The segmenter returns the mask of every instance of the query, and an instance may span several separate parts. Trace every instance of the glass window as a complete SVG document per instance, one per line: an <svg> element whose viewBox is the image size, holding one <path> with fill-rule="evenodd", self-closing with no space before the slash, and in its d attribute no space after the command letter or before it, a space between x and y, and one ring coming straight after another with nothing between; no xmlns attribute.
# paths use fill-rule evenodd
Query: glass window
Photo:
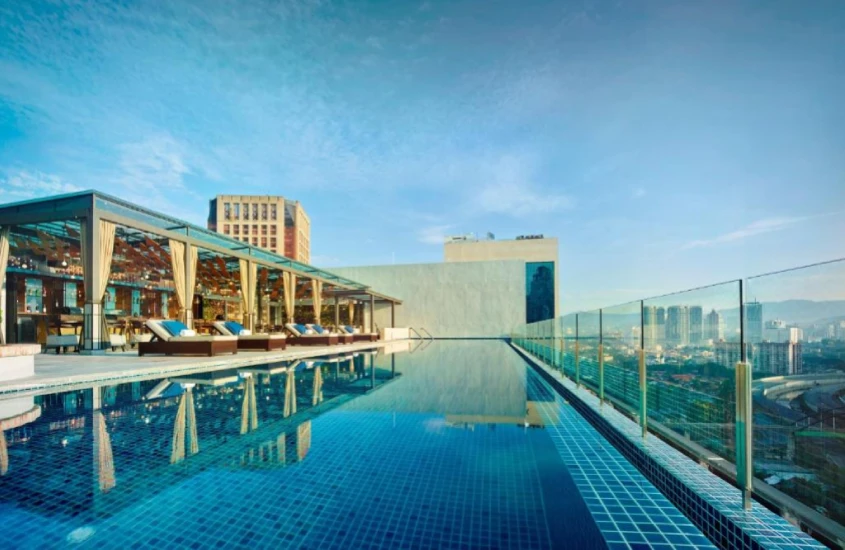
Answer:
<svg viewBox="0 0 845 550"><path fill-rule="evenodd" d="M252 233L253 235L257 235L258 233L258 226L257 224L252 226Z"/></svg>
<svg viewBox="0 0 845 550"><path fill-rule="evenodd" d="M249 231L249 226L246 224L244 224L242 228L242 232L244 235L248 235Z"/></svg>
<svg viewBox="0 0 845 550"><path fill-rule="evenodd" d="M258 220L258 204L253 204L252 207L252 219L254 220Z"/></svg>
<svg viewBox="0 0 845 550"><path fill-rule="evenodd" d="M250 219L249 214L249 205L245 203L243 205L243 218L244 220L248 220Z"/></svg>
<svg viewBox="0 0 845 550"><path fill-rule="evenodd" d="M240 225L236 224L233 227L234 231L234 235L239 235L240 233Z"/></svg>
<svg viewBox="0 0 845 550"><path fill-rule="evenodd" d="M271 237L270 242L270 244L271 248L275 250L277 246L277 240L275 237Z"/></svg>
<svg viewBox="0 0 845 550"><path fill-rule="evenodd" d="M270 226L270 234L272 235L276 235L277 233L277 226L274 224Z"/></svg>
<svg viewBox="0 0 845 550"><path fill-rule="evenodd" d="M272 206L271 204L271 219L275 221L276 219L277 221L277 205L273 204Z"/></svg>
<svg viewBox="0 0 845 550"><path fill-rule="evenodd" d="M266 204L262 204L261 207L261 219L263 220L267 220L268 212L268 205Z"/></svg>
<svg viewBox="0 0 845 550"><path fill-rule="evenodd" d="M552 319L555 312L554 262L526 262L526 317L528 323Z"/></svg>
<svg viewBox="0 0 845 550"><path fill-rule="evenodd" d="M240 218L240 203L236 203L235 205L234 203L234 219L237 220Z"/></svg>
<svg viewBox="0 0 845 550"><path fill-rule="evenodd" d="M266 224L262 224L261 229L261 234L263 235L267 235L267 226Z"/></svg>
<svg viewBox="0 0 845 550"><path fill-rule="evenodd" d="M230 203L226 202L228 203L224 203L224 219L228 220L231 219L231 207Z"/></svg>
<svg viewBox="0 0 845 550"><path fill-rule="evenodd" d="M230 225L228 224L224 224L223 228L223 232L225 235L229 235L230 233Z"/></svg>
<svg viewBox="0 0 845 550"><path fill-rule="evenodd" d="M252 239L252 243L254 246L258 246L258 237L253 237Z"/></svg>
<svg viewBox="0 0 845 550"><path fill-rule="evenodd" d="M268 247L267 246L267 239L266 237L262 237L261 240L261 246L264 248Z"/></svg>

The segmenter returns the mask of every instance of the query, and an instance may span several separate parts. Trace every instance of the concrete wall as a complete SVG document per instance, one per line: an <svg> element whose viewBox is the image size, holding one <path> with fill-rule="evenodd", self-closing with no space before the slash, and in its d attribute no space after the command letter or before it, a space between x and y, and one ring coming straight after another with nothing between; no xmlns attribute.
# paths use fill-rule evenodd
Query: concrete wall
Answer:
<svg viewBox="0 0 845 550"><path fill-rule="evenodd" d="M527 262L554 262L555 308L554 316L558 317L560 300L559 289L560 274L559 267L559 247L557 238L544 238L540 239L526 239L462 241L444 243L444 262L464 262L510 260L521 260Z"/></svg>
<svg viewBox="0 0 845 550"><path fill-rule="evenodd" d="M396 307L396 327L424 327L436 337L501 337L509 334L512 328L524 322L526 311L525 288L525 261L495 261L489 262L446 263L333 268L334 273L371 286L380 292L403 300L403 304ZM390 326L390 306L377 304L375 318L377 327Z"/></svg>

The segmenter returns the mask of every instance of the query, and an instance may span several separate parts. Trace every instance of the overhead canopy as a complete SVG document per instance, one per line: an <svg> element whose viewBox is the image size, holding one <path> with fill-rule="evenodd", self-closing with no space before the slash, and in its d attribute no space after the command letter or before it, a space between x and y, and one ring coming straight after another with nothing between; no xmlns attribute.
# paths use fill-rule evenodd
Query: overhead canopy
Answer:
<svg viewBox="0 0 845 550"><path fill-rule="evenodd" d="M401 301L375 292L368 286L333 273L274 253L196 225L150 210L97 191L90 190L81 192L0 205L0 219L7 225L25 228L21 231L13 231L12 241L22 235L46 255L50 253L63 255L75 252L78 246L79 221L89 215L119 225L118 234L128 246L122 247L120 242L116 243L116 254L141 243L161 257L167 249L164 239L173 239L186 242L198 247L200 265L216 264L221 271L237 272L240 258L252 260L260 267L290 272L298 277L320 281L333 288L355 291L357 299L364 301L372 294L380 301L384 300L396 303ZM161 237L161 243L149 240L149 235ZM277 279L277 273L271 273L271 279ZM57 240L67 243L57 247ZM163 257L148 261L165 261ZM221 266L220 257L225 259ZM204 268L200 267L202 277Z"/></svg>

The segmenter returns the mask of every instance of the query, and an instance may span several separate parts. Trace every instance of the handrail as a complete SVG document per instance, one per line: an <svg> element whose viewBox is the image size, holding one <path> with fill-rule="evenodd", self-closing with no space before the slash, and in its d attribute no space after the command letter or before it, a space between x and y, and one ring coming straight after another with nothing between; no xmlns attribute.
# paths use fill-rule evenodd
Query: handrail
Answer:
<svg viewBox="0 0 845 550"><path fill-rule="evenodd" d="M434 340L433 336L431 334L428 330L423 327L420 327L420 330L424 332L428 337L428 339L433 340Z"/></svg>
<svg viewBox="0 0 845 550"><path fill-rule="evenodd" d="M417 335L417 338L421 340L424 339L422 335L416 330L412 327L410 327L408 328L409 332L412 332Z"/></svg>

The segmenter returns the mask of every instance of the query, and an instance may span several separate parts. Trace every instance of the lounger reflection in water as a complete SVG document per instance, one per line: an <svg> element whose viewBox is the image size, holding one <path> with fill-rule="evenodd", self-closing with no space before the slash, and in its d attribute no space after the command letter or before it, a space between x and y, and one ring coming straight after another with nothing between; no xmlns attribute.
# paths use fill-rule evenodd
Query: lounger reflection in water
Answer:
<svg viewBox="0 0 845 550"><path fill-rule="evenodd" d="M234 336L198 335L181 322L174 320L157 320L151 319L146 321L146 326L152 333L152 339L148 342L138 342L139 357L150 354L179 355L204 355L211 356L226 353L237 353L238 347L238 338Z"/></svg>
<svg viewBox="0 0 845 550"><path fill-rule="evenodd" d="M257 334L253 334L240 324L234 321L216 321L213 325L215 329L222 335L237 337L237 349L241 351L262 351L285 350L287 338L285 334L269 334L263 333Z"/></svg>

